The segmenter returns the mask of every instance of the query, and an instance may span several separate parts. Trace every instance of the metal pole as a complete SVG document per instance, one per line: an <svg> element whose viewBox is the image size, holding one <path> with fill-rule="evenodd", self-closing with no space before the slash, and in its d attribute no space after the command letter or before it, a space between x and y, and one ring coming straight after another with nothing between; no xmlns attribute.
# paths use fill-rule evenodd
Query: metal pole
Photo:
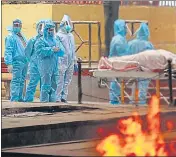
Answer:
<svg viewBox="0 0 176 157"><path fill-rule="evenodd" d="M98 58L99 56L98 61L101 57L101 25L99 21L98 26L98 43L99 51L99 55Z"/></svg>
<svg viewBox="0 0 176 157"><path fill-rule="evenodd" d="M136 80L135 83L135 102L137 106L139 102L139 93L138 84L138 80Z"/></svg>
<svg viewBox="0 0 176 157"><path fill-rule="evenodd" d="M105 36L105 44L106 48L104 56L109 56L110 44L112 38L114 33L113 30L114 21L118 19L119 15L119 11L120 3L121 3L120 1L104 0L103 0L104 12L105 26L104 24Z"/></svg>
<svg viewBox="0 0 176 157"><path fill-rule="evenodd" d="M58 31L58 25L59 24L55 23L55 28L56 34Z"/></svg>
<svg viewBox="0 0 176 157"><path fill-rule="evenodd" d="M92 43L91 38L91 24L89 22L89 69L91 66L91 41Z"/></svg>
<svg viewBox="0 0 176 157"><path fill-rule="evenodd" d="M124 104L125 102L124 92L125 88L125 83L123 79L121 82L121 103Z"/></svg>
<svg viewBox="0 0 176 157"><path fill-rule="evenodd" d="M81 72L82 68L81 67L81 60L79 57L77 62L78 64L78 104L81 104L82 102L82 85Z"/></svg>
<svg viewBox="0 0 176 157"><path fill-rule="evenodd" d="M156 80L156 94L158 99L159 99L159 102L160 102L160 80L159 79ZM160 103L159 104L160 104Z"/></svg>
<svg viewBox="0 0 176 157"><path fill-rule="evenodd" d="M134 34L134 23L132 23L131 28L132 37Z"/></svg>
<svg viewBox="0 0 176 157"><path fill-rule="evenodd" d="M40 91L41 93L41 88L42 84L41 81L41 77L40 79L40 83L39 81L40 85Z"/></svg>
<svg viewBox="0 0 176 157"><path fill-rule="evenodd" d="M168 72L169 80L168 78L169 83L168 81L169 86L170 96L170 104L174 103L173 102L173 95L172 82L172 64L171 66L172 61L170 60L168 60Z"/></svg>

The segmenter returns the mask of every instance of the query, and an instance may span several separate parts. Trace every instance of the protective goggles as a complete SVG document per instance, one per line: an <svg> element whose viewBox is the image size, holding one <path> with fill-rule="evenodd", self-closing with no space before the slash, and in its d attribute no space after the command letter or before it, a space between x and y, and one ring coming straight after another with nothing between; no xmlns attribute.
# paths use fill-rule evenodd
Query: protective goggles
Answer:
<svg viewBox="0 0 176 157"><path fill-rule="evenodd" d="M54 28L50 28L49 27L48 32L54 32Z"/></svg>
<svg viewBox="0 0 176 157"><path fill-rule="evenodd" d="M22 24L20 23L13 23L13 27L22 27Z"/></svg>

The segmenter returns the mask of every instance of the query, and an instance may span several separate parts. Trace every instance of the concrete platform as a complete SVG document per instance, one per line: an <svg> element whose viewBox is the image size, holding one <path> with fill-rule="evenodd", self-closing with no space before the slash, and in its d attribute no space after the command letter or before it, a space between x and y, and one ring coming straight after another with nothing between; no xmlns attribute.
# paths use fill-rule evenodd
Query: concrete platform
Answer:
<svg viewBox="0 0 176 157"><path fill-rule="evenodd" d="M96 146L100 143L100 140L96 139L96 140L77 141L64 142L60 143L56 143L41 145L37 145L25 147L15 148L7 149L3 149L2 152L4 157L7 157L11 155L18 155L18 157L29 156L34 156L39 155L44 157L45 156L100 156L96 150ZM167 149L169 144L172 144L176 149L176 141L172 141L167 137L172 136L172 137L176 136L176 132L168 132L164 134L165 139L167 138L169 140L165 140L166 148L167 151ZM175 156L176 154L176 152L170 152L169 156Z"/></svg>
<svg viewBox="0 0 176 157"><path fill-rule="evenodd" d="M24 146L52 143L73 141L82 140L92 139L100 137L97 132L99 127L105 128L108 131L106 132L114 130L117 120L121 118L130 116L132 112L137 111L145 120L145 115L147 112L147 106L143 106L137 107L130 105L125 105L113 106L106 103L86 103L80 105L72 102L68 104L56 103L41 103L37 102L33 103L12 103L8 101L2 101L2 148L6 148ZM162 131L166 130L165 122L170 119L174 121L174 126L176 126L176 112L176 108L163 106L161 110Z"/></svg>

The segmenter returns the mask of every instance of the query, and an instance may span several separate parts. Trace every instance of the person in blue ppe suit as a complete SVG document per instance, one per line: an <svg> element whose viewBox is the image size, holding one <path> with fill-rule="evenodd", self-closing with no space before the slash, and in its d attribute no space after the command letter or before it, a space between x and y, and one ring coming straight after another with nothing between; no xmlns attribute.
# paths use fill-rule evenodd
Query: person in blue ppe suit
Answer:
<svg viewBox="0 0 176 157"><path fill-rule="evenodd" d="M41 79L40 102L55 102L56 100L56 93L58 77L58 57L62 57L65 50L61 43L55 37L55 32L54 34L55 28L55 24L51 21L47 21L49 22L45 22L44 30L43 32L43 36L39 38L36 42L34 46L34 50L36 53L38 57L38 66Z"/></svg>
<svg viewBox="0 0 176 157"><path fill-rule="evenodd" d="M73 26L70 18L68 15L64 15L60 25L60 28L57 34L57 38L61 41L65 49L65 53L63 58L59 58L59 78L57 92L57 102L67 102L68 88L68 87L71 82L74 70L74 65L75 67L77 66L75 50L75 42L73 34L70 32L73 30ZM77 69L76 67L75 69Z"/></svg>
<svg viewBox="0 0 176 157"><path fill-rule="evenodd" d="M150 34L148 26L146 23L141 23L140 27L139 28L136 32L135 35L136 33L136 39L134 39L128 42L129 50L128 50L130 54L136 54L146 50L150 50L154 49L154 47L150 41L148 41L149 39ZM146 104L147 91L149 84L150 80L145 80L141 78L142 79L138 79L139 83L138 81L139 97L139 104ZM132 94L134 95L134 88ZM133 101L134 100L134 96L132 96ZM131 104L133 102L132 100Z"/></svg>
<svg viewBox="0 0 176 157"><path fill-rule="evenodd" d="M25 99L26 102L32 102L34 98L35 91L40 79L40 76L38 68L38 58L37 54L34 50L34 45L39 38L43 35L43 31L42 31L44 27L45 20L40 20L36 25L37 35L29 40L25 50L25 54L29 62L28 68L29 74L29 83L27 87Z"/></svg>
<svg viewBox="0 0 176 157"><path fill-rule="evenodd" d="M129 54L127 50L128 50L128 44L127 46L126 36L127 30L126 25L124 20L119 19L114 22L114 36L110 44L110 50L109 57L111 57L124 56ZM118 86L116 81L112 81L110 84L110 90L109 95L110 99L110 103L114 105L119 104L119 100L118 99L120 95L120 87Z"/></svg>
<svg viewBox="0 0 176 157"><path fill-rule="evenodd" d="M10 100L12 101L19 102L23 101L23 92L25 80L27 69L27 59L26 59L24 51L26 46L27 41L23 34L21 33L22 23L20 19L17 19L13 21L13 26L9 29L8 27L9 34L5 39L5 53L4 60L5 58L5 63L8 67L8 71L11 72L12 72L12 77L10 89L10 93L11 97Z"/></svg>

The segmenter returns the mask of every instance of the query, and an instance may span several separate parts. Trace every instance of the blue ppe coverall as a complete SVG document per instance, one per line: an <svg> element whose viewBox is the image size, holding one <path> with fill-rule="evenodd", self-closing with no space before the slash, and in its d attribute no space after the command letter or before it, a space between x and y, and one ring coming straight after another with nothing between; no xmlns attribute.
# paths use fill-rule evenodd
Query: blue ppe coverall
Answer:
<svg viewBox="0 0 176 157"><path fill-rule="evenodd" d="M126 33L127 33L125 21L119 19L114 22L114 36L110 44L110 50L109 57L113 57L122 56L128 55L128 47L126 39ZM120 96L120 87L118 86L116 81L112 81L110 84L110 90L109 95L110 99L110 103L114 105L119 103L118 97Z"/></svg>
<svg viewBox="0 0 176 157"><path fill-rule="evenodd" d="M128 50L130 54L136 54L146 50L150 50L154 49L154 48L151 42L147 41L149 40L150 32L147 24L145 23L141 23L141 24L138 30L137 30L135 34L136 34L136 39L134 39L128 42L128 46L129 50ZM143 79L142 78L137 80L140 82L138 82L139 96L139 104L146 104L147 91L150 81L151 80ZM132 99L132 102L134 102L134 95Z"/></svg>
<svg viewBox="0 0 176 157"><path fill-rule="evenodd" d="M38 60L38 69L40 74L41 80L41 81L40 102L55 102L56 100L56 93L58 77L58 59L59 53L64 52L64 49L62 45L55 37L54 33L50 33L49 30L50 29L54 28L55 30L55 26L53 22L49 21L45 23L43 35L43 36L39 38L36 42L34 46L34 51L36 52ZM57 52L54 51L53 47L59 47L59 51Z"/></svg>
<svg viewBox="0 0 176 157"><path fill-rule="evenodd" d="M19 102L23 101L23 92L24 88L25 80L27 69L27 59L26 59L24 51L26 46L27 41L23 34L21 32L21 28L19 27L14 27L14 24L22 24L21 20L17 19L13 21L13 25L10 30L8 27L9 34L5 39L5 57L4 55L5 64L8 66L12 66L12 78L10 86L10 96L11 96L10 100L13 101L19 101Z"/></svg>
<svg viewBox="0 0 176 157"><path fill-rule="evenodd" d="M39 82L40 78L40 76L38 66L38 60L36 51L34 51L34 45L39 38L43 35L43 32L41 32L41 25L44 25L45 21L46 20L40 20L36 25L37 35L29 40L27 45L25 51L26 56L29 62L28 68L29 74L29 83L27 87L25 99L26 102L32 102L34 100L34 96L36 89L37 86Z"/></svg>
<svg viewBox="0 0 176 157"><path fill-rule="evenodd" d="M64 15L60 25L60 29L58 30L57 37L62 43L65 49L64 57L63 58L59 58L58 62L59 64L59 78L57 90L57 101L60 102L66 102L68 94L68 87L71 82L74 70L74 64L76 64L75 46L75 42L73 34L71 32L73 28L73 26L70 18L68 15Z"/></svg>

